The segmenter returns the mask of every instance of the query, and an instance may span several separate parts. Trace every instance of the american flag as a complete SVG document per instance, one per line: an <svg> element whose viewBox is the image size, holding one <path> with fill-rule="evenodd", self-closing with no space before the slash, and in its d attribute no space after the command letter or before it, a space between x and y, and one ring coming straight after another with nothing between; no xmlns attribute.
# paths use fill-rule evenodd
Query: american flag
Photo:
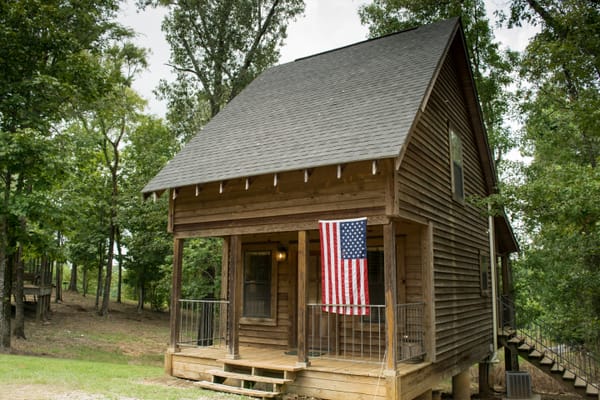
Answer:
<svg viewBox="0 0 600 400"><path fill-rule="evenodd" d="M367 218L358 218L358 219L324 221L319 221L321 249L322 281L322 293L323 311L327 312L350 315L369 315L369 306L366 233Z"/></svg>

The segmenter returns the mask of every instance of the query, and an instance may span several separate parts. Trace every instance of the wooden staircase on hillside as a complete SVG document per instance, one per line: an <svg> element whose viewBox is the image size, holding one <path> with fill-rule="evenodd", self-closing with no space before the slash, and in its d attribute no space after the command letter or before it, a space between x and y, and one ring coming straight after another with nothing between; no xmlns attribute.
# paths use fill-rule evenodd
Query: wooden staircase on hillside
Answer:
<svg viewBox="0 0 600 400"><path fill-rule="evenodd" d="M562 336L553 329L552 325L529 321L524 324L517 324L514 303L506 298L501 298L500 303L502 332L499 336L500 343L507 349L513 357L507 358L506 369L518 369L517 355L526 360L557 381L567 390L578 394L585 398L600 400L600 358L578 345L568 345L551 339Z"/></svg>
<svg viewBox="0 0 600 400"><path fill-rule="evenodd" d="M206 372L211 376L211 380L200 381L195 384L205 389L248 396L258 398L273 398L285 393L285 385L293 382L296 376L296 372L303 368L289 365L276 365L249 360L217 360L223 364L223 369L213 369Z"/></svg>
<svg viewBox="0 0 600 400"><path fill-rule="evenodd" d="M593 376L587 372L576 366L571 365L572 363L566 360L558 353L549 348L542 349L538 349L533 342L526 337L515 334L502 336L501 341L503 345L529 362L536 367L562 384L565 389L590 399L596 399L600 400L600 381L598 376ZM591 369L594 371L600 371L600 366L596 366Z"/></svg>

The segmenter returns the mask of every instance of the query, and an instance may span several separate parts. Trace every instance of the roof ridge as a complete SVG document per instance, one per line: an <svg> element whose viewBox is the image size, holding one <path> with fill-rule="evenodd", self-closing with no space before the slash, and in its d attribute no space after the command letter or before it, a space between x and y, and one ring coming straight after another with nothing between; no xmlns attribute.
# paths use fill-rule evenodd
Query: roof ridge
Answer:
<svg viewBox="0 0 600 400"><path fill-rule="evenodd" d="M372 38L368 38L362 41L351 43L340 47L327 50L320 52L297 58L292 62L297 62L334 52L352 47L373 41L405 33L416 30L451 21L459 19L459 17L454 17L450 18L437 21L424 25L419 25L390 33Z"/></svg>

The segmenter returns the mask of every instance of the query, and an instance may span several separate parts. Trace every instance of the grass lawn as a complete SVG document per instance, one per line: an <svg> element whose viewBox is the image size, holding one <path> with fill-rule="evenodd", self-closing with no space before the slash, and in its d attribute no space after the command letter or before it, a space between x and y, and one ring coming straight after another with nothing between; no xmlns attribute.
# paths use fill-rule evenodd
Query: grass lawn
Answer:
<svg viewBox="0 0 600 400"><path fill-rule="evenodd" d="M98 400L113 399L117 400L222 399L240 399L241 397L201 390L190 382L165 375L163 361L169 335L168 314L146 311L138 313L134 304L111 304L111 311L108 317L99 317L95 310L94 299L65 292L63 302L58 304L53 303L51 319L42 323L28 315L26 319L26 340L12 338L12 354L0 354L0 399L15 400Z"/></svg>
<svg viewBox="0 0 600 400"><path fill-rule="evenodd" d="M60 398L61 396L71 399L84 398L97 399L166 399L198 399L199 395L211 396L212 393L203 392L197 388L188 388L170 387L156 382L164 379L164 371L160 367L119 364L74 360L12 355L0 355L0 383L19 390L30 399ZM7 394L3 390L3 396Z"/></svg>

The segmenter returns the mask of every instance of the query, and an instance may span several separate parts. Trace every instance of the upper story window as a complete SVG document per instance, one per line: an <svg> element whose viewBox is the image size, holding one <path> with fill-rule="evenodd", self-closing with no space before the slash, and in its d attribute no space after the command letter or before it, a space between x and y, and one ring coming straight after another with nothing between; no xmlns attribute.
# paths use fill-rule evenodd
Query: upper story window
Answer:
<svg viewBox="0 0 600 400"><path fill-rule="evenodd" d="M452 191L454 200L460 202L464 202L464 180L463 157L462 142L459 135L458 135L451 126L449 131L450 153L451 169Z"/></svg>

